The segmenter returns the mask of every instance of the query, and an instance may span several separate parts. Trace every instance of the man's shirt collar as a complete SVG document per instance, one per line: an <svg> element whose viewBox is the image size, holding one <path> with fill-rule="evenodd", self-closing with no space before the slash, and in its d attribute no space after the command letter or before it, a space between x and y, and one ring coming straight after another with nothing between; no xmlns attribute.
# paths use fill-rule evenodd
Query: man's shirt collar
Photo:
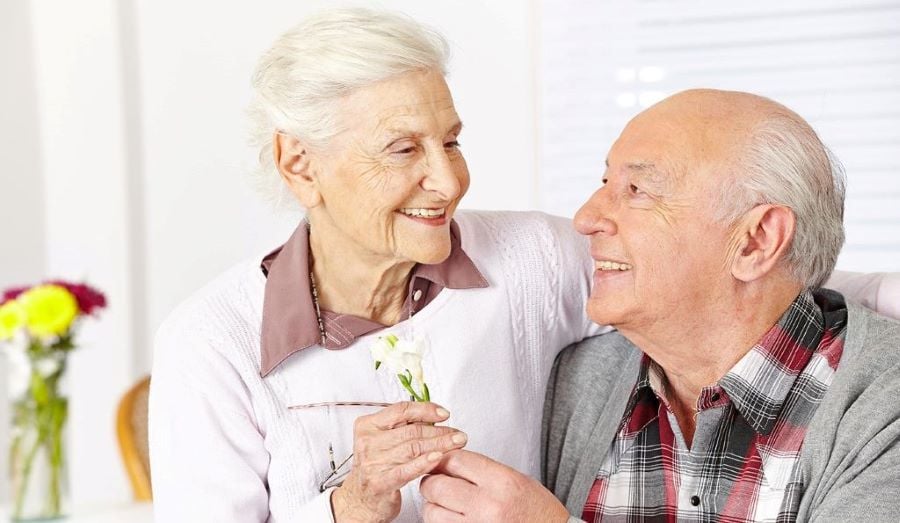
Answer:
<svg viewBox="0 0 900 523"><path fill-rule="evenodd" d="M697 411L725 404L730 400L740 414L754 430L762 434L768 434L772 429L799 374L809 362L813 354L817 350L825 329L823 313L816 304L811 293L807 291L800 294L791 304L779 320L731 369L718 383L704 388L698 400ZM667 405L667 382L662 368L646 355L644 355L636 385L628 406L629 413L640 400L655 398Z"/></svg>

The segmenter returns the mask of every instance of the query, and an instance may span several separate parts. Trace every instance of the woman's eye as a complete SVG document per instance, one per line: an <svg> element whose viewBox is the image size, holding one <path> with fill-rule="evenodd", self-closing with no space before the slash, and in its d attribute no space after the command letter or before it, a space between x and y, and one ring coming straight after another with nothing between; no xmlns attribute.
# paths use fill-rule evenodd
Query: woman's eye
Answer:
<svg viewBox="0 0 900 523"><path fill-rule="evenodd" d="M393 154L407 155L412 153L416 151L416 145L410 145L410 146L399 148L394 149L390 152Z"/></svg>
<svg viewBox="0 0 900 523"><path fill-rule="evenodd" d="M633 194L643 194L643 192L640 188L633 184L629 184L629 191Z"/></svg>
<svg viewBox="0 0 900 523"><path fill-rule="evenodd" d="M608 183L608 179L605 177L601 179L601 185L604 186Z"/></svg>

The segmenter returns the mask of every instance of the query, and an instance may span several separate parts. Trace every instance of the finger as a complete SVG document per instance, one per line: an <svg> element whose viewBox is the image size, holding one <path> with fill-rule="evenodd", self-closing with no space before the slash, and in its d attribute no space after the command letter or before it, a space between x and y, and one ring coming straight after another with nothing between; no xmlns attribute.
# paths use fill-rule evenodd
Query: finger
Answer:
<svg viewBox="0 0 900 523"><path fill-rule="evenodd" d="M456 434L462 432L455 428L447 426L441 426L418 423L404 425L387 431L379 433L384 435L383 440L386 448L392 448L413 440L421 440Z"/></svg>
<svg viewBox="0 0 900 523"><path fill-rule="evenodd" d="M410 461L398 465L388 470L383 476L388 486L392 489L400 489L408 483L430 472L440 461L443 455L442 453L436 451L421 455Z"/></svg>
<svg viewBox="0 0 900 523"><path fill-rule="evenodd" d="M452 432L429 438L416 438L407 440L402 442L393 448L387 451L394 463L400 463L407 462L421 455L436 451L442 454L452 450L462 448L467 442L467 437L465 433L454 430Z"/></svg>
<svg viewBox="0 0 900 523"><path fill-rule="evenodd" d="M420 483L420 491L425 499L429 502L459 514L464 514L477 497L478 491L477 487L466 480L441 474L432 474L423 478Z"/></svg>
<svg viewBox="0 0 900 523"><path fill-rule="evenodd" d="M465 521L464 516L463 515L449 510L436 504L430 503L425 503L423 507L423 520L427 523L460 523Z"/></svg>
<svg viewBox="0 0 900 523"><path fill-rule="evenodd" d="M368 425L380 430L388 430L408 423L436 423L446 420L449 416L449 412L439 405L429 402L400 402L389 406L376 413L358 418Z"/></svg>
<svg viewBox="0 0 900 523"><path fill-rule="evenodd" d="M378 452L389 451L415 440L422 440L460 433L458 429L452 427L416 423L404 425L388 430L365 431L358 435L355 443L356 451L365 452Z"/></svg>
<svg viewBox="0 0 900 523"><path fill-rule="evenodd" d="M447 453L436 468L437 472L467 480L475 485L488 484L494 479L501 478L512 469L481 454L465 450L456 450Z"/></svg>

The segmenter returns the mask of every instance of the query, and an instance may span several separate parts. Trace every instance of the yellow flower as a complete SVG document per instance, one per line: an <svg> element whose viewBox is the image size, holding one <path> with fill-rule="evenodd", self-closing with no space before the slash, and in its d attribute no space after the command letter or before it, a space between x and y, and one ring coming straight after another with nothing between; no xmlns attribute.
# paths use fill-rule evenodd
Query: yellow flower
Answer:
<svg viewBox="0 0 900 523"><path fill-rule="evenodd" d="M67 289L57 285L48 284L34 287L20 295L18 299L27 314L26 326L32 335L43 337L64 334L78 314L78 307L76 299Z"/></svg>
<svg viewBox="0 0 900 523"><path fill-rule="evenodd" d="M0 306L0 341L4 341L12 338L16 331L25 325L27 315L23 307L15 300L11 300Z"/></svg>

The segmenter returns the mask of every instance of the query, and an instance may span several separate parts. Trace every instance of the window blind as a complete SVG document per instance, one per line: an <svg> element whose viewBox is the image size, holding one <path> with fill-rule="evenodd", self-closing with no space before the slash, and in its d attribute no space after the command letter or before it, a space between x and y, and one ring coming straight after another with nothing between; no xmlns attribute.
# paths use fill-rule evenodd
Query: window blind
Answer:
<svg viewBox="0 0 900 523"><path fill-rule="evenodd" d="M900 1L795 0L791 2L765 0L752 3L675 0L621 0L594 2L567 0L540 0L538 7L538 60L539 204L547 212L570 216L599 185L606 152L628 120L644 108L670 94L690 87L710 87L754 92L783 103L808 120L846 168L848 184L845 218L847 241L838 264L843 270L900 270Z"/></svg>

